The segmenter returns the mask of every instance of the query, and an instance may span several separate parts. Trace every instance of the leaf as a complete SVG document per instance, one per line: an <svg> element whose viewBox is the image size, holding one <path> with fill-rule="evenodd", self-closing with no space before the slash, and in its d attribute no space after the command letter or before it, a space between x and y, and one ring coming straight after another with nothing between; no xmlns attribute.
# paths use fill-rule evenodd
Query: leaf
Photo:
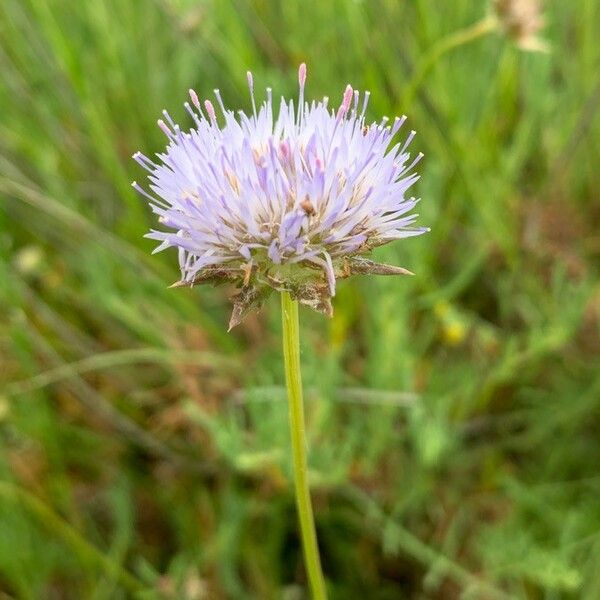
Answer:
<svg viewBox="0 0 600 600"><path fill-rule="evenodd" d="M291 292L292 298L296 300L301 304L305 305L331 318L333 315L333 309L328 285L324 283L306 283L299 286Z"/></svg>
<svg viewBox="0 0 600 600"><path fill-rule="evenodd" d="M242 288L240 292L231 298L233 304L233 308L229 323L228 332L234 327L238 325L252 312L260 309L264 301L272 291L269 287L265 286L258 288L253 286Z"/></svg>
<svg viewBox="0 0 600 600"><path fill-rule="evenodd" d="M216 267L209 267L205 268L191 281L181 280L174 283L169 288L192 287L196 285L207 284L217 285L228 282L235 282L243 279L244 272L238 267L227 267L220 266Z"/></svg>
<svg viewBox="0 0 600 600"><path fill-rule="evenodd" d="M345 278L354 275L360 274L391 275L413 275L415 274L402 267L380 263L361 257L346 258L340 277Z"/></svg>

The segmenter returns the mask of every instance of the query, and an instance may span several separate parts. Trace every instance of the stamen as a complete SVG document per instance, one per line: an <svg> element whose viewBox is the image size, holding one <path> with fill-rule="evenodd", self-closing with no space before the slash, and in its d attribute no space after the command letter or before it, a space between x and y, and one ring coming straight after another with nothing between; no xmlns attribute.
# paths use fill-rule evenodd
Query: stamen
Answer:
<svg viewBox="0 0 600 600"><path fill-rule="evenodd" d="M174 137L173 133L171 131L161 118L157 122L157 123L160 128L165 134L169 139L173 139Z"/></svg>
<svg viewBox="0 0 600 600"><path fill-rule="evenodd" d="M217 123L216 118L216 114L214 108L214 107L211 101L207 99L204 103L205 108L210 119L213 124L216 125Z"/></svg>
<svg viewBox="0 0 600 600"><path fill-rule="evenodd" d="M406 140L402 148L399 153L400 154L404 153L412 141L416 134L416 131L412 130Z"/></svg>
<svg viewBox="0 0 600 600"><path fill-rule="evenodd" d="M196 93L193 89L189 89L189 94L193 105L197 110L201 111L201 107L199 99Z"/></svg>
<svg viewBox="0 0 600 600"><path fill-rule="evenodd" d="M223 115L225 118L227 115L227 111L225 107L221 97L220 90L215 88L214 92Z"/></svg>
<svg viewBox="0 0 600 600"><path fill-rule="evenodd" d="M367 107L369 100L370 95L370 91L365 91L363 104L360 116L360 119L363 119L366 112Z"/></svg>
<svg viewBox="0 0 600 600"><path fill-rule="evenodd" d="M350 105L352 98L353 94L353 90L351 86L347 85L343 96L343 100L338 110L337 119L339 119L346 115Z"/></svg>
<svg viewBox="0 0 600 600"><path fill-rule="evenodd" d="M163 115L168 122L170 126L174 129L176 129L176 125L174 121L169 114L166 109L163 109L162 112Z"/></svg>
<svg viewBox="0 0 600 600"><path fill-rule="evenodd" d="M394 123L391 129L390 134L391 137L394 137L395 135L403 125L407 118L404 114L402 117L395 117Z"/></svg>
<svg viewBox="0 0 600 600"><path fill-rule="evenodd" d="M301 63L299 67L298 73L300 89L302 90L304 88L306 80L307 72L306 64L305 63Z"/></svg>
<svg viewBox="0 0 600 600"><path fill-rule="evenodd" d="M272 88L268 87L267 89L266 87L267 99L267 111L271 116L272 119Z"/></svg>
<svg viewBox="0 0 600 600"><path fill-rule="evenodd" d="M138 151L132 155L132 158L141 166L149 172L153 173L156 168L156 166L150 159L140 152Z"/></svg>
<svg viewBox="0 0 600 600"><path fill-rule="evenodd" d="M198 127L200 126L201 122L196 113L192 108L188 102L184 102L184 107L187 112L191 116ZM200 113L202 114L201 110Z"/></svg>
<svg viewBox="0 0 600 600"><path fill-rule="evenodd" d="M402 173L405 173L411 171L421 160L424 156L423 152L419 152L417 156L415 158L410 165L407 166L402 169Z"/></svg>
<svg viewBox="0 0 600 600"><path fill-rule="evenodd" d="M304 106L304 91L306 79L307 71L305 63L301 63L298 70L299 91L298 108L298 122L299 126L301 125L303 120Z"/></svg>
<svg viewBox="0 0 600 600"><path fill-rule="evenodd" d="M253 113L254 118L256 119L257 115L255 100L254 93L254 87L253 76L251 72L247 70L247 80L252 103Z"/></svg>
<svg viewBox="0 0 600 600"><path fill-rule="evenodd" d="M170 208L168 204L161 199L156 198L147 192L135 181L131 184L133 189L141 195L145 197L152 202L165 208Z"/></svg>

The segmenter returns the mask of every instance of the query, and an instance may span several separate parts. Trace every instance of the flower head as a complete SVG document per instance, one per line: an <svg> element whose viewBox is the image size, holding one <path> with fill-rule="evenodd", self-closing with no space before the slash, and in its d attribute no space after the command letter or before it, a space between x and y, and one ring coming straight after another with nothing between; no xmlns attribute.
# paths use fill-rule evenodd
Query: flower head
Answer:
<svg viewBox="0 0 600 600"><path fill-rule="evenodd" d="M513 38L517 44L522 50L544 52L548 51L548 44L538 36L544 25L544 20L539 0L494 0L493 6L500 23L509 37Z"/></svg>
<svg viewBox="0 0 600 600"><path fill-rule="evenodd" d="M364 119L370 92L361 95L348 84L338 107L331 109L327 98L309 103L304 100L306 65L299 65L299 97L297 106L281 97L278 113L274 114L272 91L267 87L266 100L257 108L252 73L247 74L252 104L252 114L226 110L218 90L214 90L220 115L208 99L202 105L196 93L190 89L191 104L184 104L196 127L184 133L165 110L158 124L168 138L168 147L156 163L138 151L133 158L149 172L151 194L134 182L133 187L148 199L151 208L166 231L153 230L146 236L161 242L154 252L170 247L178 248L181 278L174 286L227 281L239 284L230 326L237 325L250 310L257 308L272 289L289 291L298 301L331 316L331 297L335 296L336 280L356 273L405 274L409 272L399 267L376 264L362 256L373 248L397 239L422 234L428 229L414 226L417 215L411 213L418 200L405 195L418 178L413 170L422 155L412 159L407 149L416 132L412 131L402 143L394 140L406 117L369 124Z"/></svg>

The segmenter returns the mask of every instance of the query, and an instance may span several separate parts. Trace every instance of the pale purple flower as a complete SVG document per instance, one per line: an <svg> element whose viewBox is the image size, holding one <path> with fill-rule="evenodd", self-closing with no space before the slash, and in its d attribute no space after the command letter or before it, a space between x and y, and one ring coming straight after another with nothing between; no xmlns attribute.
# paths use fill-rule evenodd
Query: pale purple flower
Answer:
<svg viewBox="0 0 600 600"><path fill-rule="evenodd" d="M415 134L413 130L403 142L394 141L406 117L367 124L364 118L370 92L361 95L348 84L338 108L330 109L327 98L309 103L304 100L306 65L299 67L299 97L297 105L281 97L278 110L274 110L271 88L266 89L266 100L257 107L251 73L247 74L252 104L252 114L226 110L218 90L214 90L220 115L208 99L202 106L194 90L190 90L191 104L184 104L196 127L184 133L165 110L158 123L170 142L157 163L139 152L133 158L149 172L150 194L134 182L133 187L148 199L151 208L166 231L153 230L146 236L161 242L154 252L170 247L178 248L181 278L177 285L225 281L237 282L242 291L234 298L234 312L230 326L237 324L250 309L257 307L272 289L289 291L298 301L331 315L330 298L335 295L336 279L356 273L405 274L405 269L378 264L361 257L373 248L399 238L420 235L429 229L415 226L416 214L410 214L419 200L405 195L418 178L413 170L422 154L412 159L407 149Z"/></svg>

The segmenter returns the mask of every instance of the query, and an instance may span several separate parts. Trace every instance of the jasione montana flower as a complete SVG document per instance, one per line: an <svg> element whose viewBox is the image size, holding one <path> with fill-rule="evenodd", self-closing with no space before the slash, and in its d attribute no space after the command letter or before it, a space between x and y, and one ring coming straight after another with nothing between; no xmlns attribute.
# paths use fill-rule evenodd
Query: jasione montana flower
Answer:
<svg viewBox="0 0 600 600"><path fill-rule="evenodd" d="M336 280L356 273L407 274L405 269L375 263L363 257L373 248L401 238L422 234L429 229L413 225L418 215L410 214L419 200L405 195L419 177L412 171L422 155L411 158L407 149L416 132L412 131L402 143L394 140L406 117L367 124L364 118L370 92L361 95L348 84L337 110L329 109L327 98L308 104L304 99L306 65L299 67L299 103L281 99L278 114L274 116L272 92L268 87L265 101L257 108L251 73L247 73L253 114L226 110L218 90L214 91L221 115L217 116L213 104L207 99L202 107L195 91L189 90L192 104L184 103L196 127L184 133L164 110L165 121L157 121L170 142L157 163L139 152L133 158L149 172L151 194L134 182L133 187L147 198L165 231L153 230L146 236L161 242L154 252L170 247L178 248L181 278L174 286L230 281L238 285L230 327L237 324L273 290L288 291L295 300L331 316L331 297L335 296Z"/></svg>

